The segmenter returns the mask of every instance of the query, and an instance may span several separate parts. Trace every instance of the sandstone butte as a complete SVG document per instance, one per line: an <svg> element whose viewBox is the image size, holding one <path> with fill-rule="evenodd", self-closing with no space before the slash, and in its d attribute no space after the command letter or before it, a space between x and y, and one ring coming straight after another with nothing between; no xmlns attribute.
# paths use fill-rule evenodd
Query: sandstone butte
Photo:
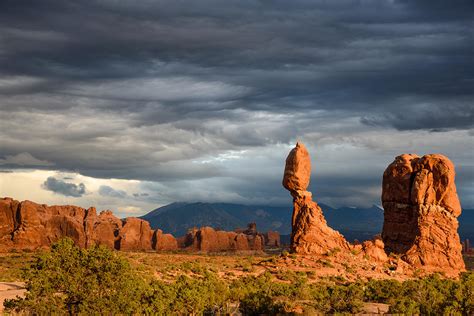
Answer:
<svg viewBox="0 0 474 316"><path fill-rule="evenodd" d="M406 154L396 157L394 162L389 165L383 174L382 202L384 209L384 223L381 237L376 237L371 241L353 245L347 242L342 235L328 226L321 209L312 199L312 194L306 190L309 184L311 169L309 153L303 143L297 143L295 148L291 150L286 161L283 182L283 186L292 194L294 207L292 221L291 250L298 254L320 255L329 253L335 249L344 252L362 252L363 256L380 265L395 264L397 270L410 269L420 269L425 272L442 272L453 277L465 270L464 262L461 253L461 243L457 232L458 224L457 218L461 212L460 203L456 192L454 164L446 157L438 154L427 155L422 157Z"/></svg>
<svg viewBox="0 0 474 316"><path fill-rule="evenodd" d="M414 266L435 271L439 269L462 271L465 267L461 252L462 248L457 230L458 226L457 218L461 213L461 207L455 185L455 169L453 163L445 156L438 154L432 154L421 157L414 155L405 154L395 158L394 162L389 165L385 171L383 177L382 203L384 208L384 222L382 236L385 246L386 252L402 255L402 259Z"/></svg>
<svg viewBox="0 0 474 316"><path fill-rule="evenodd" d="M181 248L194 251L259 251L264 249L265 245L274 246L280 242L278 233L270 232L266 234L257 233L256 229L251 231L235 232L218 231L210 227L190 230L186 236L177 239L170 234L165 234L160 230L152 230L148 222L144 220L132 217L121 219L115 217L111 211L102 211L98 216L95 208L84 209L80 207L68 205L60 206L49 206L27 201L20 202L10 198L0 198L0 251L23 250L32 250L49 247L54 242L64 237L70 237L80 247L90 247L94 245L104 245L112 249L128 251L160 251L164 250L169 251Z"/></svg>

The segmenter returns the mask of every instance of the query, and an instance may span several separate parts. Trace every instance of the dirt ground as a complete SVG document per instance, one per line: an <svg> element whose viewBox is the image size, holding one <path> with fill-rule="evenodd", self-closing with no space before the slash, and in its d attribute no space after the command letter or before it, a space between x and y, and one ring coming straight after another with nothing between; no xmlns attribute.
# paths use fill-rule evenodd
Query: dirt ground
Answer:
<svg viewBox="0 0 474 316"><path fill-rule="evenodd" d="M179 253L123 253L143 275L153 276L163 280L174 280L177 275L198 273L204 269L208 269L220 275L223 279L232 280L247 275L257 275L267 272L271 273L275 279L283 281L291 280L295 274L306 274L310 282L328 278L336 278L341 281L367 280L372 278L379 279L396 279L402 281L420 275L401 261L395 258L390 263L384 264L377 263L358 254L346 253L334 253L318 256L307 256L287 254L276 254L272 255L264 254L201 254Z"/></svg>
<svg viewBox="0 0 474 316"><path fill-rule="evenodd" d="M23 296L25 292L24 286L24 282L0 282L0 313L3 311L4 307L3 308L3 303L5 299L11 299L16 297L17 296Z"/></svg>

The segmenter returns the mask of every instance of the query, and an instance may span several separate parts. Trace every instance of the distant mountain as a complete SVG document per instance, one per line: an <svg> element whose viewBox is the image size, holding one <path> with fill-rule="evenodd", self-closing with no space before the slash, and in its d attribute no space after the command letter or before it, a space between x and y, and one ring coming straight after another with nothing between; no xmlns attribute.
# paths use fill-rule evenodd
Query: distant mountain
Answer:
<svg viewBox="0 0 474 316"><path fill-rule="evenodd" d="M363 208L343 207L336 209L322 207L324 215L327 221L329 226L339 231L347 240L352 241L356 239L360 241L367 240L382 232L383 222L383 209L375 205L369 208Z"/></svg>
<svg viewBox="0 0 474 316"><path fill-rule="evenodd" d="M147 220L154 229L159 228L167 233L171 233L176 236L180 236L185 234L189 228L207 226L229 230L233 230L236 228L245 228L249 222L256 222L259 231L276 230L283 234L289 234L291 231L291 222L292 206L285 207L259 206L245 205L225 203L185 203L180 202L167 205L154 210L140 218Z"/></svg>
<svg viewBox="0 0 474 316"><path fill-rule="evenodd" d="M201 202L195 203L176 202L156 209L141 217L149 222L153 229L160 228L166 233L171 233L176 236L183 236L189 228L207 226L229 230L237 228L244 228L249 222L256 222L258 230L264 232L270 230L278 231L283 235L289 235L291 231L291 225L292 205L278 207L272 206L262 206L221 203L205 203ZM341 207L336 209L320 203L322 209L329 226L339 231L350 241L357 239L361 241L369 239L376 235L381 233L383 224L383 210L376 205L366 208ZM459 232L462 240L468 238L474 241L474 210L465 209L459 219L460 223Z"/></svg>

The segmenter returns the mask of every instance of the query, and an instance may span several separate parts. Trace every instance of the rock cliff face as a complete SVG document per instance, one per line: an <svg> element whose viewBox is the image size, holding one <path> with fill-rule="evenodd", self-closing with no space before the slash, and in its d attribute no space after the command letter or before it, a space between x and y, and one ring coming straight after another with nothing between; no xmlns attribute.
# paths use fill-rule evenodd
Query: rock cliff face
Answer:
<svg viewBox="0 0 474 316"><path fill-rule="evenodd" d="M229 251L243 251L247 250L256 251L263 250L265 245L264 235L257 232L255 223L250 224L246 230L239 232L217 231L210 227L191 230L187 235L178 240L170 234L165 234L160 230L153 231L147 221L131 217L122 220L114 216L111 211L102 211L98 216L95 208L86 209L75 206L50 206L37 204L30 201L19 202L10 198L1 198L0 203L0 251L19 250L31 250L48 247L53 243L63 237L70 237L79 247L90 247L94 245L104 245L112 249L128 251L171 251L181 248L189 250L206 252ZM279 243L279 235L271 234L273 243Z"/></svg>
<svg viewBox="0 0 474 316"><path fill-rule="evenodd" d="M312 194L306 190L310 180L311 168L310 156L306 148L303 144L298 142L295 148L291 150L286 160L284 175L282 183L285 188L290 191L293 198L293 206L291 244L291 250L296 253L307 254L324 254L334 248L345 249L350 249L349 244L340 233L334 230L328 226L322 212L321 208L312 199Z"/></svg>
<svg viewBox="0 0 474 316"><path fill-rule="evenodd" d="M382 235L386 252L400 254L404 260L416 267L423 267L428 270L437 270L441 268L461 271L465 269L461 251L461 243L457 232L458 224L457 218L461 213L461 206L456 192L454 164L444 155L434 154L419 157L415 155L404 154L395 158L395 161L388 166L383 175L383 184L382 201L384 209L384 223Z"/></svg>
<svg viewBox="0 0 474 316"><path fill-rule="evenodd" d="M135 218L127 218L123 221L114 216L111 211L104 211L97 215L95 208L86 209L75 206L49 206L37 204L30 201L19 202L10 198L2 198L0 202L0 250L8 250L15 249L20 250L45 248L61 238L70 237L79 247L89 247L96 244L102 244L114 249L125 250L151 250L153 232L146 221Z"/></svg>

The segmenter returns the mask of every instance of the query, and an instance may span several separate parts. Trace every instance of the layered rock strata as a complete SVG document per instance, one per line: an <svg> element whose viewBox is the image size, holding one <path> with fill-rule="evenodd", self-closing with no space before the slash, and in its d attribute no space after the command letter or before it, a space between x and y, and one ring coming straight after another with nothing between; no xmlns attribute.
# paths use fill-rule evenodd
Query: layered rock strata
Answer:
<svg viewBox="0 0 474 316"><path fill-rule="evenodd" d="M429 270L449 269L453 271L462 271L465 267L461 252L462 248L457 230L458 226L457 218L462 212L455 185L455 169L453 164L447 157L437 154L426 155L421 158L415 155L405 154L395 158L394 162L389 165L383 174L383 182L382 201L384 209L384 222L382 235L386 253L393 253L401 255L403 260L416 267L422 267Z"/></svg>

